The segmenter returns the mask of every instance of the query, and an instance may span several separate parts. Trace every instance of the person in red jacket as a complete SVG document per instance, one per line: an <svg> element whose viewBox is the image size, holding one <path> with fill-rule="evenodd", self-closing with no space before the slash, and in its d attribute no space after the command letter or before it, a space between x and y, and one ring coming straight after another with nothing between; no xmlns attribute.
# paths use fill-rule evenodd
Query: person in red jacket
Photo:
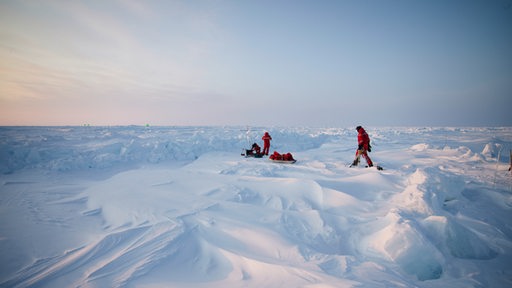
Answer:
<svg viewBox="0 0 512 288"><path fill-rule="evenodd" d="M272 139L268 132L265 132L264 137L263 135L262 139L264 142L262 154L267 155L268 155L270 147L270 140L272 140Z"/></svg>
<svg viewBox="0 0 512 288"><path fill-rule="evenodd" d="M365 159L369 167L373 167L373 163L369 156L367 152L371 152L371 148L370 141L369 137L364 128L360 126L357 126L356 129L358 133L358 148L356 152L356 156L351 166L356 166L360 163L360 158L362 155Z"/></svg>

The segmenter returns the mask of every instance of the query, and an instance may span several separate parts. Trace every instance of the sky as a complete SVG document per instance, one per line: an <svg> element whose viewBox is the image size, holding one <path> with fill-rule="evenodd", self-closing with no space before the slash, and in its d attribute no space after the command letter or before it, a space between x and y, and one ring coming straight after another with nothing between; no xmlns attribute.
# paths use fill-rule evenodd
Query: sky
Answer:
<svg viewBox="0 0 512 288"><path fill-rule="evenodd" d="M0 5L0 125L220 125L345 127L358 125L369 126L512 126L512 0L456 0L408 1L404 0L320 1L238 1L234 0L148 1L123 0L55 1L1 0Z"/></svg>

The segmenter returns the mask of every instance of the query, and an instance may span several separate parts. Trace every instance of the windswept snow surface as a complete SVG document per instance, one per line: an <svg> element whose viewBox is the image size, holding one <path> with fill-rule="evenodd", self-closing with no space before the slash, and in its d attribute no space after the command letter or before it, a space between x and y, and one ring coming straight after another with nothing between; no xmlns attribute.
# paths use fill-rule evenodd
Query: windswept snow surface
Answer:
<svg viewBox="0 0 512 288"><path fill-rule="evenodd" d="M272 163L266 158L244 158L239 155L254 142L260 143L265 128L225 127L4 127L0 128L0 287L362 287L512 287L512 174L507 171L512 140L512 128L367 128L372 140L374 162L385 167L384 171L368 168L349 168L356 148L356 131L352 128L267 128L273 138L271 151L291 152L298 161L293 165Z"/></svg>

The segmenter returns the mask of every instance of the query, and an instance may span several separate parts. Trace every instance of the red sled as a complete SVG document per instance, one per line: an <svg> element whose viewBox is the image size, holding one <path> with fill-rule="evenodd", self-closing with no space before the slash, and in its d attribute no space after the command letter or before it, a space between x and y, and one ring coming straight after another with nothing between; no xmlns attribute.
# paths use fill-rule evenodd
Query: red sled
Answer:
<svg viewBox="0 0 512 288"><path fill-rule="evenodd" d="M274 151L274 153L269 156L269 160L277 163L281 163L292 164L296 162L291 153L289 153L281 154L276 151Z"/></svg>
<svg viewBox="0 0 512 288"><path fill-rule="evenodd" d="M271 161L277 163L292 164L296 162L296 160L278 160L268 159Z"/></svg>

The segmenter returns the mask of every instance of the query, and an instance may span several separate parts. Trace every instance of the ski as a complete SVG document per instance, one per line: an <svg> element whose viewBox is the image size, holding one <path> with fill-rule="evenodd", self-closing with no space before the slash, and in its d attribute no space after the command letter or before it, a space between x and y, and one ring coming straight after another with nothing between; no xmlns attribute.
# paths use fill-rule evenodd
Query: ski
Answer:
<svg viewBox="0 0 512 288"><path fill-rule="evenodd" d="M366 165L365 168L370 168L375 167L376 169L380 171L384 170L384 168L382 166L378 165L372 166L370 167ZM358 167L358 165L354 165L353 163L351 164L349 164L348 167L351 168Z"/></svg>

